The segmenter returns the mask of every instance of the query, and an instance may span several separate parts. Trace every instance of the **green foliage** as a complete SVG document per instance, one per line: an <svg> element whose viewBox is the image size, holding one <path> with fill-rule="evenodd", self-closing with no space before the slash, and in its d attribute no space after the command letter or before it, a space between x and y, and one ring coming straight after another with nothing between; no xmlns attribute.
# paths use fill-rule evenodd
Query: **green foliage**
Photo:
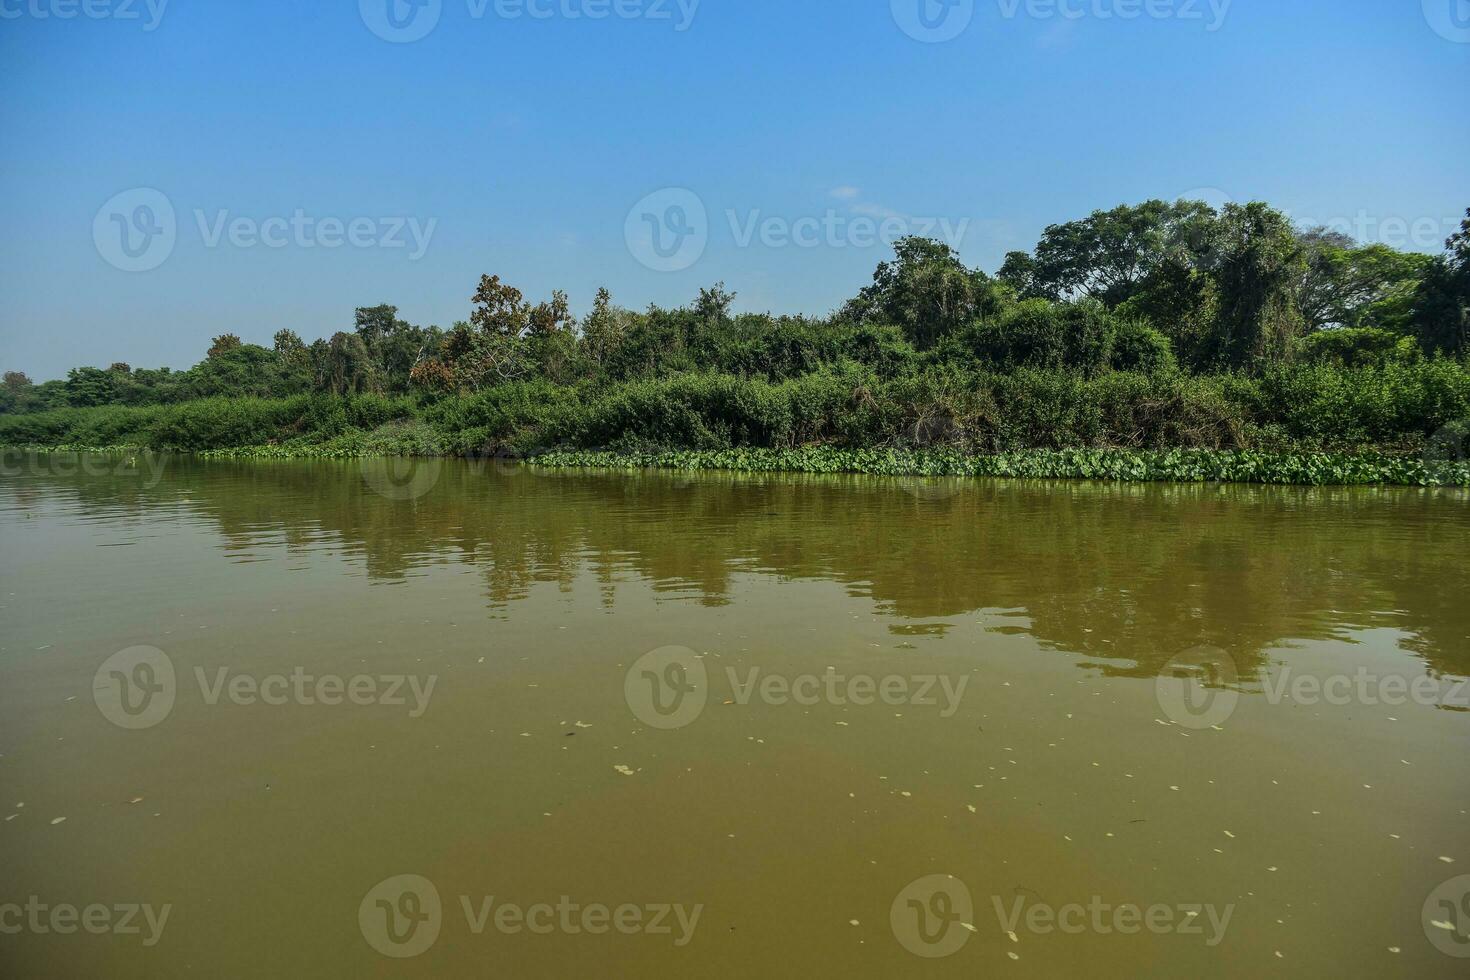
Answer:
<svg viewBox="0 0 1470 980"><path fill-rule="evenodd" d="M1098 451L1221 450L1234 456L1171 457L1167 472L1290 475L1312 480L1380 472L1341 462L1367 448L1405 455L1428 452L1470 414L1465 354L1470 337L1470 219L1440 257L1407 255L1318 229L1299 231L1266 204L1228 205L1220 214L1200 202L1148 201L1047 228L1034 254L1013 251L996 279L966 267L952 248L935 240L902 239L868 286L831 317L781 316L736 310L736 295L718 282L681 309L617 307L605 289L579 322L562 292L536 303L494 275L481 278L467 319L446 332L407 324L388 303L356 309L352 329L307 344L293 330L277 330L270 349L221 334L200 363L185 371L83 367L39 385L12 371L0 386L0 443L16 445L133 445L165 450L263 455L536 454L548 449L792 453L919 453L914 459L1013 459L1015 472L1151 472L1153 456L1086 455Z"/></svg>
<svg viewBox="0 0 1470 980"><path fill-rule="evenodd" d="M944 476L1040 479L1084 479L1135 482L1153 481L1331 485L1385 484L1419 486L1439 485L1470 486L1470 463L1442 464L1379 454L1293 454L1205 450L1130 451L1114 450L1033 450L972 456L948 451L902 450L849 450L826 448L799 450L768 450L752 449L626 453L588 452L551 452L534 458L535 465L551 468L590 467L615 469L650 468L699 471L712 469L763 472L858 473L895 476Z"/></svg>
<svg viewBox="0 0 1470 980"><path fill-rule="evenodd" d="M1108 211L1097 211L1085 219L1047 227L1032 259L1021 252L1009 255L1002 275L1024 295L1057 300L1081 296L1091 297L1112 309L1128 299L1165 260L1190 261L1198 259L1209 248L1214 211L1201 202L1152 200L1136 206L1122 205Z"/></svg>
<svg viewBox="0 0 1470 980"><path fill-rule="evenodd" d="M844 310L844 316L850 320L882 322L898 326L918 349L927 349L968 322L997 311L1004 296L982 271L967 269L951 247L935 240L910 237L895 242L895 261L880 263L873 280Z"/></svg>
<svg viewBox="0 0 1470 980"><path fill-rule="evenodd" d="M1470 353L1470 209L1458 232L1446 241L1446 254L1433 260L1417 289L1409 318L1413 330L1426 351L1444 353L1463 357Z"/></svg>
<svg viewBox="0 0 1470 980"><path fill-rule="evenodd" d="M1219 316L1208 341L1210 360L1223 367L1240 369L1281 360L1304 327L1293 289L1302 272L1304 258L1289 223L1283 215L1258 202L1242 206L1226 205L1220 220L1220 256L1215 276L1220 298Z"/></svg>
<svg viewBox="0 0 1470 980"><path fill-rule="evenodd" d="M1148 373L1174 370L1175 362L1168 338L1141 321L1119 319L1094 300L1060 305L1043 299L1029 299L1013 305L996 319L976 323L941 343L934 361L959 363L968 358L999 371L1025 367L1047 370L1074 370L1090 377L1112 369Z"/></svg>
<svg viewBox="0 0 1470 980"><path fill-rule="evenodd" d="M499 386L475 395L429 401L385 396L206 399L166 407L73 409L0 418L0 442L16 444L137 442L161 449L194 450L305 439L319 442L401 421L420 420L432 427L448 452L473 453L552 446L779 447L809 444L947 446L994 449L1084 446L1189 446L1246 448L1257 445L1414 447L1446 423L1470 416L1470 374L1460 362L1438 359L1352 369L1306 363L1274 368L1259 376L1105 371L1091 377L1077 371L1020 368L999 372L940 365L886 380L854 364L779 381L719 374L686 374L607 385L562 386L540 379Z"/></svg>
<svg viewBox="0 0 1470 980"><path fill-rule="evenodd" d="M1345 234L1318 227L1299 232L1298 239L1304 259L1295 293L1307 333L1332 327L1403 326L1406 301L1428 270L1431 257L1416 253L1402 253L1382 244L1359 246Z"/></svg>
<svg viewBox="0 0 1470 980"><path fill-rule="evenodd" d="M1118 319L1114 328L1111 349L1111 366L1118 371L1151 374L1178 370L1172 345L1169 338L1143 321L1134 319Z"/></svg>
<svg viewBox="0 0 1470 980"><path fill-rule="evenodd" d="M1324 330L1307 336L1297 342L1297 356L1308 364L1329 364L1344 367L1358 367L1383 364L1391 360L1410 361L1419 358L1419 348L1412 338L1370 327Z"/></svg>

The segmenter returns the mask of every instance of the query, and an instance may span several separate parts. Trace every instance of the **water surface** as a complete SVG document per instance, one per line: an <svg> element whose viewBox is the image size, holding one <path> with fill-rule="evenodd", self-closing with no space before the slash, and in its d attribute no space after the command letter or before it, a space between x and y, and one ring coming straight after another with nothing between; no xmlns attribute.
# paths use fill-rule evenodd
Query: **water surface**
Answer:
<svg viewBox="0 0 1470 980"><path fill-rule="evenodd" d="M440 461L404 473L397 464L10 457L0 479L0 902L170 906L158 936L23 929L0 937L0 961L12 976L1067 976L1465 976L1470 946L1470 816L1469 502L1463 492L536 471L506 464ZM290 689L273 705L248 690L298 676L371 681L367 703L324 704ZM1159 907L1187 926L1123 931L1110 911L1074 930L1044 927L1046 911ZM574 905L546 931L497 929L495 908ZM145 663L175 672L165 712L118 715L119 699L164 683ZM642 926L590 933L580 910L636 905ZM647 928L659 906L678 906L698 920ZM427 944L427 908L419 882L431 882L441 907ZM860 695L888 678L907 686L897 699ZM1002 921L1015 908L1042 918Z"/></svg>

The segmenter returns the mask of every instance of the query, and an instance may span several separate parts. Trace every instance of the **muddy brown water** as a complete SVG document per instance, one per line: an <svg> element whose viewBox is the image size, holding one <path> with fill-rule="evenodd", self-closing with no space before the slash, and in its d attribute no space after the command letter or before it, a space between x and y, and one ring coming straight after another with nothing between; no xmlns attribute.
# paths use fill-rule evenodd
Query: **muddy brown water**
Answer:
<svg viewBox="0 0 1470 980"><path fill-rule="evenodd" d="M0 973L18 977L1098 976L1466 976L1470 961L1470 500L1462 491L1134 485L719 474L548 472L501 463L286 462L10 455L0 479Z"/></svg>

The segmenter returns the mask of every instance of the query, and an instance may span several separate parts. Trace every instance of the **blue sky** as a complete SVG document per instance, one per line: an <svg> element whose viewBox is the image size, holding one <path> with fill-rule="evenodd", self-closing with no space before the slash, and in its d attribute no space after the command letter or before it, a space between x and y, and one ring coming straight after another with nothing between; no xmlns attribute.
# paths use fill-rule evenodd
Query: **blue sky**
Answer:
<svg viewBox="0 0 1470 980"><path fill-rule="evenodd" d="M623 306L682 305L716 279L738 292L738 309L826 313L867 281L897 228L954 238L967 262L993 272L1007 250L1031 247L1044 226L1116 204L1209 189L1206 198L1267 199L1300 218L1346 222L1365 238L1430 251L1470 203L1470 3L1462 0L949 0L954 6L922 0L682 0L418 0L390 0L319 1L146 0L0 0L0 133L0 367L50 379L81 363L188 367L222 331L264 344L282 326L312 338L351 328L353 307L390 301L412 322L445 326L465 317L480 273L497 273L536 299L562 287L580 313L603 284ZM651 226L697 231L691 247L665 262L647 248ZM174 211L173 236L161 236L164 206Z"/></svg>

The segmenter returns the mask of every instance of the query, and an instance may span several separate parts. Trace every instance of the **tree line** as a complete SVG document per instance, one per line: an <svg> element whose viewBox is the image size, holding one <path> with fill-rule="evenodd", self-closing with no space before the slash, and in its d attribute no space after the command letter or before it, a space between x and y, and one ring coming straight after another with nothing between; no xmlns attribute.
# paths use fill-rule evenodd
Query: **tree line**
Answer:
<svg viewBox="0 0 1470 980"><path fill-rule="evenodd" d="M557 385L598 385L687 373L725 374L776 381L843 365L889 379L956 366L1002 372L1021 368L1073 372L1090 378L1109 371L1252 375L1294 361L1361 368L1428 358L1464 359L1470 350L1470 212L1439 255L1403 252L1381 244L1363 244L1328 228L1296 228L1281 211L1259 202L1215 209L1202 202L1150 200L1048 227L1032 252L1011 252L995 275L967 267L949 245L922 238L903 238L859 293L825 318L732 312L735 295L716 283L684 308L635 311L616 306L605 288L582 318L573 316L564 292L535 304L497 276L482 277L467 320L446 329L405 323L391 304L356 309L353 328L307 344L294 330L281 329L267 348L226 333L214 338L203 361L188 370L78 367L62 379L37 384L21 372L5 372L0 391L0 413L28 413L66 407L166 405L209 397L388 394L441 398L537 379Z"/></svg>

